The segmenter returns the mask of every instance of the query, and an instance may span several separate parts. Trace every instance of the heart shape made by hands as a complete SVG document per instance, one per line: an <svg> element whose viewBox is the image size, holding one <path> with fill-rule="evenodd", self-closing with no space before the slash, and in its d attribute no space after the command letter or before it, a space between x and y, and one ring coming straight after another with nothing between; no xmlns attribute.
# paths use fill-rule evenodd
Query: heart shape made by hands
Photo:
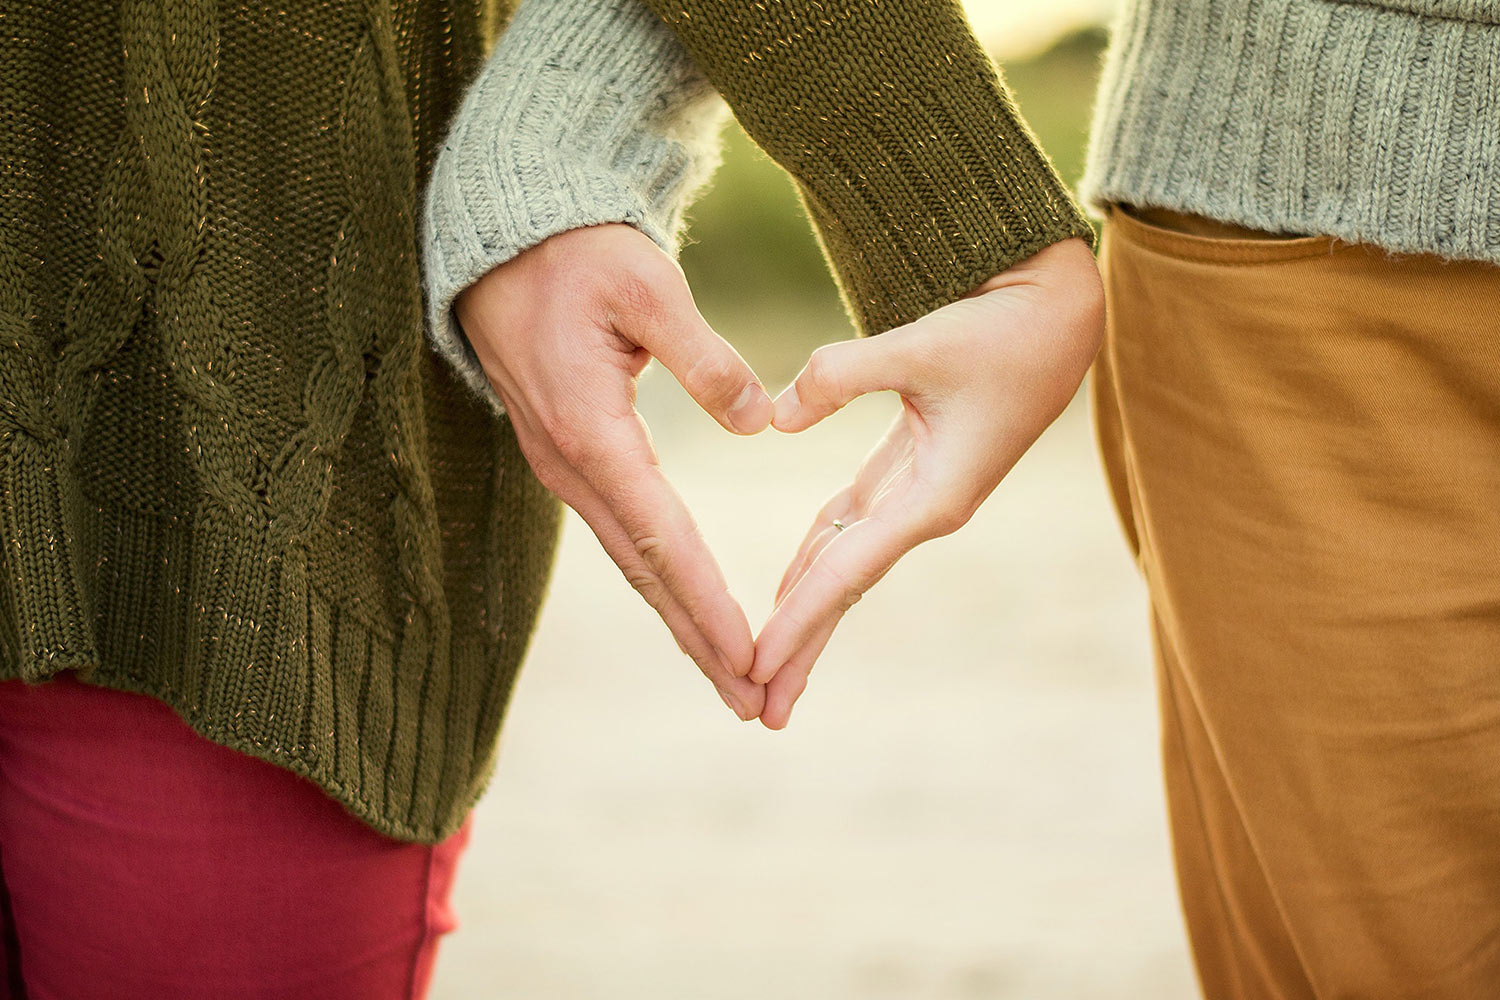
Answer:
<svg viewBox="0 0 1500 1000"><path fill-rule="evenodd" d="M1073 396L1102 338L1103 296L1090 248L1080 239L1064 240L1007 269L958 300L878 336L830 344L816 350L794 382L773 403L746 362L700 315L678 263L630 225L608 224L558 233L492 270L458 295L453 308L536 476L581 516L633 586L656 609L675 637L741 718L759 718L769 728L783 728L815 662L847 609L916 544L960 528ZM903 409L850 484L823 507L783 577L773 612L756 637L682 500L663 474L648 430L635 405L638 376L654 357L721 426L738 433L805 430L861 395L890 389L900 394Z"/></svg>

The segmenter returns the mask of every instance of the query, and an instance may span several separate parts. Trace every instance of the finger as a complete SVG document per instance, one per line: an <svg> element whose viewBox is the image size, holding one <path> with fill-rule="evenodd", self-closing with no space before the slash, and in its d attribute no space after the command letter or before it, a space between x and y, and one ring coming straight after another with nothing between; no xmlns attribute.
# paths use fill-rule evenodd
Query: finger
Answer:
<svg viewBox="0 0 1500 1000"><path fill-rule="evenodd" d="M852 605L889 570L900 557L922 539L910 530L874 514L835 534L767 619L755 643L755 662L750 672L752 677L771 678L822 629L837 623Z"/></svg>
<svg viewBox="0 0 1500 1000"><path fill-rule="evenodd" d="M770 729L779 730L787 725L793 706L806 689L812 668L831 638L837 623L832 621L818 630L807 644L798 650L766 686L764 706L759 717L763 725Z"/></svg>
<svg viewBox="0 0 1500 1000"><path fill-rule="evenodd" d="M835 525L830 523L814 525L799 551L787 568L779 585L773 605L779 605L786 595L800 578L815 557L840 529Z"/></svg>
<svg viewBox="0 0 1500 1000"><path fill-rule="evenodd" d="M608 522L619 526L627 549L605 547L618 566L660 613L664 605L650 595L657 588L666 590L733 677L747 675L753 660L753 642L745 613L729 594L723 575L684 504L661 473L644 420L636 412L596 421L584 432L569 434L555 441L526 406L513 409L519 439L533 468L545 473L544 483L579 512L603 543ZM681 646L692 641L692 634L669 622ZM689 652L706 672L710 662L691 648ZM643 567L650 572L635 572L633 567Z"/></svg>
<svg viewBox="0 0 1500 1000"><path fill-rule="evenodd" d="M682 273L665 265L649 278L634 276L631 290L614 309L616 333L649 351L671 373L696 402L728 430L749 435L763 430L770 424L772 409L770 398L753 371L734 348L711 328L699 311Z"/></svg>
<svg viewBox="0 0 1500 1000"><path fill-rule="evenodd" d="M764 687L732 673L729 661L716 650L684 608L639 555L628 533L608 507L581 479L574 500L570 504L584 519L607 552L635 588L657 612L673 635L678 647L696 663L701 671L715 686L728 707L744 720L757 718L764 703Z"/></svg>
<svg viewBox="0 0 1500 1000"><path fill-rule="evenodd" d="M858 512L867 510L871 499L882 491L882 486L900 465L910 463L914 456L914 446L910 436L901 433L905 419L904 415L897 415L891 428L862 463L853 483L830 500L820 512L797 554L790 563L778 588L775 604L779 604L823 547L833 536L827 531L836 519L847 524L863 516Z"/></svg>
<svg viewBox="0 0 1500 1000"><path fill-rule="evenodd" d="M860 396L871 392L892 389L905 394L910 387L911 373L906 362L908 337L903 328L875 336L829 344L815 350L798 376L774 401L773 425L780 431L797 432L812 426Z"/></svg>
<svg viewBox="0 0 1500 1000"><path fill-rule="evenodd" d="M579 465L577 470L624 530L636 555L680 605L737 678L747 675L752 665L754 649L748 620L738 602L733 599L720 568L679 495L662 474L638 414L618 422L600 438L601 448Z"/></svg>
<svg viewBox="0 0 1500 1000"><path fill-rule="evenodd" d="M833 521L847 517L851 506L852 488L846 487L832 498L821 508L789 564L777 589L774 602L778 605L806 563L810 551L821 546L824 534L832 525Z"/></svg>

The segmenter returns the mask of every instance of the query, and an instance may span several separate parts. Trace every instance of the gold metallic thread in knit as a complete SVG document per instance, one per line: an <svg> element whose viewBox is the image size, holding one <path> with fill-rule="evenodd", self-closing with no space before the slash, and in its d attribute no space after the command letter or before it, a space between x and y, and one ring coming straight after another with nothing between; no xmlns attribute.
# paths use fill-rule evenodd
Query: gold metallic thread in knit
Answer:
<svg viewBox="0 0 1500 1000"><path fill-rule="evenodd" d="M164 699L204 736L308 777L374 828L403 839L435 842L458 827L493 768L496 739L551 568L561 508L529 471L506 421L493 417L425 344L416 210L438 143L511 5L487 0L319 0L279 6L224 0L116 0L108 5L0 0L0 174L0 595L0 677L40 678L74 667L95 683ZM674 28L750 133L795 177L861 328L872 333L942 305L1031 251L1088 229L1026 133L953 0L647 0Z"/></svg>

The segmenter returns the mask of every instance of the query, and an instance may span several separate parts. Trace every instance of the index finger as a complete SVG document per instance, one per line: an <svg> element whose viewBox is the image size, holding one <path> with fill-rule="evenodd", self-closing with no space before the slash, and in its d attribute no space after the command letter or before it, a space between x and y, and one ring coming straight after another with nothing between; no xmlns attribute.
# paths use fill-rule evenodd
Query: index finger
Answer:
<svg viewBox="0 0 1500 1000"><path fill-rule="evenodd" d="M747 615L730 594L721 570L682 499L663 474L640 416L634 414L617 422L603 440L603 447L588 461L577 464L577 471L612 513L629 538L635 552L724 661L733 677L743 677L749 673L755 652Z"/></svg>
<svg viewBox="0 0 1500 1000"><path fill-rule="evenodd" d="M910 528L875 514L853 523L830 539L771 613L757 638L752 678L768 682L775 678L777 690L800 689L805 677L832 634L834 626L862 595L883 577L901 557L923 539ZM772 728L779 728L790 705L772 705L769 695L763 721ZM785 671L802 674L798 679L783 679L778 676Z"/></svg>
<svg viewBox="0 0 1500 1000"><path fill-rule="evenodd" d="M673 635L679 647L696 662L703 674L712 682L731 709L746 720L758 717L764 705L764 688L746 678L732 675L723 659L712 649L695 624L690 621L672 594L664 589L649 569L643 565L628 535L608 507L586 485L580 483L581 493L572 505L593 531L601 544L627 578L658 613Z"/></svg>

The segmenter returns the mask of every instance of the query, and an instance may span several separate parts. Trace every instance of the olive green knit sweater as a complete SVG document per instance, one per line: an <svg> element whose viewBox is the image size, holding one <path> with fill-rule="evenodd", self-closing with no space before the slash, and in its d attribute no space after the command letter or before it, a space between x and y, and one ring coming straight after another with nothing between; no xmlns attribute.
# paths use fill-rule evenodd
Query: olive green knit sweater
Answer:
<svg viewBox="0 0 1500 1000"><path fill-rule="evenodd" d="M494 415L426 344L418 250L419 198L440 140L509 8L473 0L363 0L346 4L276 5L218 0L119 0L109 5L0 0L0 470L0 676L39 680L72 667L92 682L161 697L205 736L307 776L381 832L431 842L456 829L490 773L499 727L551 565L559 508L528 471L504 418ZM856 315L870 333L916 317L1043 246L1087 229L1018 121L952 0L651 0L754 137L796 177Z"/></svg>

